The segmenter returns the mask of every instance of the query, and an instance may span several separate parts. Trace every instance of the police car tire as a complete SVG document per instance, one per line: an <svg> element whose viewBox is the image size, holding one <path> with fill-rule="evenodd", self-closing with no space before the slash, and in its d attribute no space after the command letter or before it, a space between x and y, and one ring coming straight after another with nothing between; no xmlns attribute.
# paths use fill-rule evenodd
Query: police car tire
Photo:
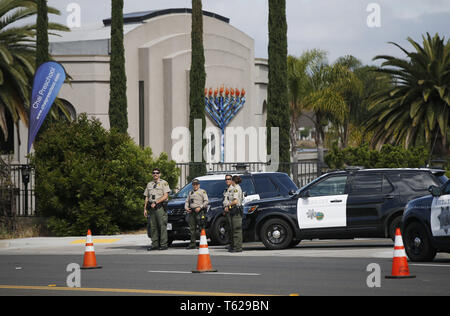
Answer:
<svg viewBox="0 0 450 316"><path fill-rule="evenodd" d="M393 219L392 220L388 228L389 229L388 233L389 235L388 237L395 241L395 237L396 229L401 227L402 215L398 215L400 216L397 216Z"/></svg>
<svg viewBox="0 0 450 316"><path fill-rule="evenodd" d="M260 237L265 247L272 250L276 250L288 248L292 242L293 238L293 231L291 227L285 220L278 218L272 218L265 222L262 226L260 232Z"/></svg>
<svg viewBox="0 0 450 316"><path fill-rule="evenodd" d="M230 241L230 235L229 237L230 231L226 218L223 216L219 216L214 222L212 227L211 228L211 244L214 245L225 245L229 243ZM225 234L221 231L225 229Z"/></svg>
<svg viewBox="0 0 450 316"><path fill-rule="evenodd" d="M427 232L425 228L421 223L413 222L406 227L404 233L403 232L405 249L409 259L414 262L424 262L431 261L435 258L436 254L436 250L432 246ZM420 241L419 245L417 243Z"/></svg>

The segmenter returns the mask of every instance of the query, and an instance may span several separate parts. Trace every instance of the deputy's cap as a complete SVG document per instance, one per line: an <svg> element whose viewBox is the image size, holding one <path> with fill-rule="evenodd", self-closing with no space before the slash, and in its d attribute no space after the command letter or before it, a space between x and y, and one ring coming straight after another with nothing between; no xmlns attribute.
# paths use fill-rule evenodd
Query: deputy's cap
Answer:
<svg viewBox="0 0 450 316"><path fill-rule="evenodd" d="M192 182L193 186L195 184L200 184L200 181L198 179L194 179Z"/></svg>

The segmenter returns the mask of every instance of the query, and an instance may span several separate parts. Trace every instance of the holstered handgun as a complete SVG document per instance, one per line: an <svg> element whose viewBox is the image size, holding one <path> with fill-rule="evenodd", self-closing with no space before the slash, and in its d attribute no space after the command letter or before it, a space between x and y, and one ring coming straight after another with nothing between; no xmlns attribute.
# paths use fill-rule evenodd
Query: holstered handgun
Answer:
<svg viewBox="0 0 450 316"><path fill-rule="evenodd" d="M233 205L230 209L229 213L230 213L231 216L235 216L238 215L243 216L243 207L241 206Z"/></svg>

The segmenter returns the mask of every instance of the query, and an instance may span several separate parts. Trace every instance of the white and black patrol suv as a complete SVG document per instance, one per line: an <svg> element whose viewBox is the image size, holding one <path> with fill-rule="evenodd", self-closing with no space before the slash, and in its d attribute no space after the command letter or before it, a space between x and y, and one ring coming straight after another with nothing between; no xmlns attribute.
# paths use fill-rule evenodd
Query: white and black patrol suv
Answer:
<svg viewBox="0 0 450 316"><path fill-rule="evenodd" d="M437 252L450 252L450 180L440 187L432 186L429 189L431 195L410 201L406 206L402 222L402 232L406 253L411 261L432 261L435 257Z"/></svg>
<svg viewBox="0 0 450 316"><path fill-rule="evenodd" d="M281 249L295 246L303 239L354 238L367 237L394 238L396 228L400 226L405 205L410 200L428 194L428 188L432 185L440 185L447 180L443 170L421 169L355 169L331 172L320 177L300 189L292 197L279 197L251 202L245 205L243 226L244 234L244 240L249 241L261 240L268 249Z"/></svg>
<svg viewBox="0 0 450 316"><path fill-rule="evenodd" d="M207 192L209 200L205 226L207 235L211 240L211 244L224 245L229 243L229 229L225 217L222 215L223 211L223 193L226 187L225 178L226 173L238 175L243 179L240 185L244 194L244 205L252 201L267 198L286 197L295 194L298 188L288 175L284 173L274 172L241 172L232 171L210 174L197 178L200 182L200 187ZM187 215L184 206L186 198L192 189L192 184L190 183L184 187L169 201L167 206L168 218L168 232L169 244L176 240L190 240L190 234Z"/></svg>

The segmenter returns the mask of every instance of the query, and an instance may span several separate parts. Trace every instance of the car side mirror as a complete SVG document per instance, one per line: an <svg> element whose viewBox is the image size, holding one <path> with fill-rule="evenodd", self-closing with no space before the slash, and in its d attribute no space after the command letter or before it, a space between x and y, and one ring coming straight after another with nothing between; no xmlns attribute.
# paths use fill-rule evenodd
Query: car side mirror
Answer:
<svg viewBox="0 0 450 316"><path fill-rule="evenodd" d="M304 199L307 198L311 197L310 196L310 194L309 190L306 190L300 193L300 197Z"/></svg>
<svg viewBox="0 0 450 316"><path fill-rule="evenodd" d="M244 191L243 194L244 197L247 197L247 192Z"/></svg>
<svg viewBox="0 0 450 316"><path fill-rule="evenodd" d="M433 195L431 196L437 197L441 195L442 193L441 194L441 189L439 187L432 185L428 188L428 191Z"/></svg>
<svg viewBox="0 0 450 316"><path fill-rule="evenodd" d="M295 191L293 190L291 190L287 193L291 196L295 195Z"/></svg>

